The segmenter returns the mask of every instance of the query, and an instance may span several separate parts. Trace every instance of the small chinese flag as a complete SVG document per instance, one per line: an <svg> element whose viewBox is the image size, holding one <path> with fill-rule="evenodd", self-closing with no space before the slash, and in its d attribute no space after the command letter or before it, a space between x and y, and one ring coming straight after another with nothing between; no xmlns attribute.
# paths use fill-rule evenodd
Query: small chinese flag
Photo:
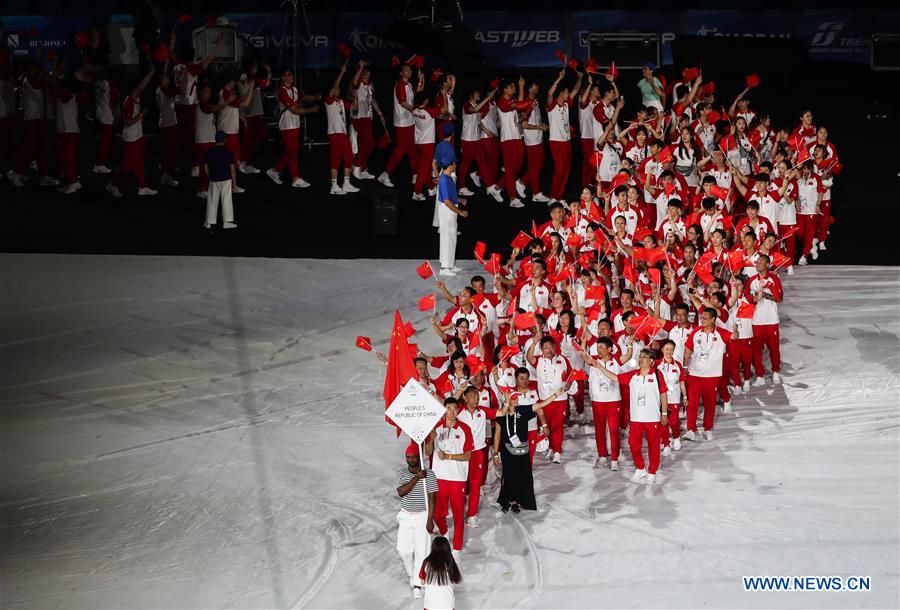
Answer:
<svg viewBox="0 0 900 610"><path fill-rule="evenodd" d="M745 84L748 89L756 87L760 84L760 79L758 75L754 73L749 75L745 78Z"/></svg>
<svg viewBox="0 0 900 610"><path fill-rule="evenodd" d="M370 338L362 336L357 336L355 346L366 351L372 351L371 340Z"/></svg>
<svg viewBox="0 0 900 610"><path fill-rule="evenodd" d="M588 379L588 377L585 371L581 369L573 369L568 378L566 382L577 381L584 381Z"/></svg>
<svg viewBox="0 0 900 610"><path fill-rule="evenodd" d="M423 297L418 300L418 306L420 311L426 311L435 308L436 304L436 294L430 294L424 297Z"/></svg>
<svg viewBox="0 0 900 610"><path fill-rule="evenodd" d="M475 245L474 251L474 255L476 259L482 264L485 262L484 257L486 250L486 243L478 241Z"/></svg>
<svg viewBox="0 0 900 610"><path fill-rule="evenodd" d="M719 199L723 201L727 199L729 193L729 189L722 187L718 185L714 185L710 187L710 194Z"/></svg>
<svg viewBox="0 0 900 610"><path fill-rule="evenodd" d="M514 317L513 321L515 328L520 329L520 330L533 328L536 324L535 314L532 312L523 312L525 313L518 314Z"/></svg>
<svg viewBox="0 0 900 610"><path fill-rule="evenodd" d="M411 337L415 335L417 331L413 327L411 322L407 321L402 327L402 329L407 338Z"/></svg>
<svg viewBox="0 0 900 610"><path fill-rule="evenodd" d="M520 231L514 239L510 245L514 248L523 249L530 243L532 238L527 234L523 231Z"/></svg>
<svg viewBox="0 0 900 610"><path fill-rule="evenodd" d="M353 51L343 42L339 42L337 45L337 49L340 54L345 58L349 58Z"/></svg>
<svg viewBox="0 0 900 610"><path fill-rule="evenodd" d="M500 353L500 360L507 360L521 351L517 345L510 344L503 347Z"/></svg>
<svg viewBox="0 0 900 610"><path fill-rule="evenodd" d="M737 314L737 318L748 319L752 319L754 315L756 307L754 303L747 302L742 304L738 307Z"/></svg>
<svg viewBox="0 0 900 610"><path fill-rule="evenodd" d="M555 51L556 58L557 57L560 61L565 62L566 60L566 55L562 49L557 48Z"/></svg>
<svg viewBox="0 0 900 610"><path fill-rule="evenodd" d="M177 18L177 23L181 25L186 24L192 21L193 19L192 15L188 14L180 14Z"/></svg>
<svg viewBox="0 0 900 610"><path fill-rule="evenodd" d="M594 285L586 287L585 292L585 299L590 300L596 301L600 301L604 300L605 294L605 287L602 285Z"/></svg>
<svg viewBox="0 0 900 610"><path fill-rule="evenodd" d="M417 273L421 278L426 280L434 275L431 267L429 262L425 261L415 269Z"/></svg>
<svg viewBox="0 0 900 610"><path fill-rule="evenodd" d="M611 77L614 80L618 78L618 71L616 67L615 62L611 62L611 64L606 73L606 75Z"/></svg>
<svg viewBox="0 0 900 610"><path fill-rule="evenodd" d="M799 164L803 163L811 158L810 154L809 149L804 147L799 150L797 159L796 163Z"/></svg>
<svg viewBox="0 0 900 610"><path fill-rule="evenodd" d="M397 55L393 55L391 61L391 67L394 68L398 67L402 64L401 63Z"/></svg>

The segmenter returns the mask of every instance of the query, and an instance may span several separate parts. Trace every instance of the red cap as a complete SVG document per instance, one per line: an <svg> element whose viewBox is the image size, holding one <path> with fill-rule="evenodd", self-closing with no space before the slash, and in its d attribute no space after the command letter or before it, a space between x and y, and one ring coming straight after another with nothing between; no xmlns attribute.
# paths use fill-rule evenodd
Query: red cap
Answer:
<svg viewBox="0 0 900 610"><path fill-rule="evenodd" d="M419 455L419 450L418 446L415 442L411 441L409 445L407 446L405 451L405 455Z"/></svg>

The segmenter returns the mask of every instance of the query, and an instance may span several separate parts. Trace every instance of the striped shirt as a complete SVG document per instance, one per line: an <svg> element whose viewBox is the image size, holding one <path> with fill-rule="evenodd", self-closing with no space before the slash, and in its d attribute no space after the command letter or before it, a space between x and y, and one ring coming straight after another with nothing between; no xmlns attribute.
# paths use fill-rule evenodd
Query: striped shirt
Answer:
<svg viewBox="0 0 900 610"><path fill-rule="evenodd" d="M423 488L423 480L420 480L411 491L401 498L401 510L412 513L421 512L426 511L426 503ZM408 467L398 471L396 475L397 487L401 487L413 479L415 475L411 473ZM427 493L437 493L437 481L434 472L426 469Z"/></svg>

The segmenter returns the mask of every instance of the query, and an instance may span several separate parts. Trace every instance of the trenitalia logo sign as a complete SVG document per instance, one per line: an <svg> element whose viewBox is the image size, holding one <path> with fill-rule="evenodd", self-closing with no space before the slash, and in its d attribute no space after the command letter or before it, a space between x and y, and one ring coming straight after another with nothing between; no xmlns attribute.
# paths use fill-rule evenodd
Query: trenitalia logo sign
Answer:
<svg viewBox="0 0 900 610"><path fill-rule="evenodd" d="M507 45L512 48L519 48L527 46L533 43L541 44L556 43L560 42L562 38L561 31L554 29L547 30L478 30L474 32L474 36L477 41L484 44L498 44Z"/></svg>

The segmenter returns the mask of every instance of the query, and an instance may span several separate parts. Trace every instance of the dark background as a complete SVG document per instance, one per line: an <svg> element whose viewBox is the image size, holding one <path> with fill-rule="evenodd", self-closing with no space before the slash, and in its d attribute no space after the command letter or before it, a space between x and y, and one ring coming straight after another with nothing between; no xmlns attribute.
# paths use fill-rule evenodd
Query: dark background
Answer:
<svg viewBox="0 0 900 610"><path fill-rule="evenodd" d="M126 180L123 199L114 200L103 190L108 177L92 174L95 134L91 121L82 121L82 190L66 197L49 188L38 188L33 179L24 189L13 189L7 180L0 181L0 198L4 212L0 226L0 243L6 252L122 253L334 258L433 257L437 254L437 233L431 226L433 201L411 202L408 166L402 163L393 177L397 189L384 189L374 181L362 182L360 194L333 197L328 195L327 146L315 145L301 150L301 175L314 185L303 190L273 184L264 174L238 177L246 193L235 196L237 231L202 230L205 202L195 197L195 180L181 173L179 188L162 188L156 197L136 197L134 183ZM699 53L705 58L703 78L717 82L717 101L728 108L748 72L759 72L763 84L752 92L752 107L772 113L774 127L794 127L805 108L813 110L816 124L827 126L845 169L835 181L832 213L837 219L820 263L861 264L900 264L892 234L900 219L897 157L898 105L895 92L900 88L900 72L875 72L865 67L806 63L803 54L774 41L704 39L699 47L687 39L676 51L676 66L662 71L671 79ZM469 200L470 218L460 222L459 258L468 258L476 240L487 241L489 252L506 248L516 231L547 219L546 205L528 202L521 211L496 202L481 191ZM373 210L376 197L395 197L398 203L398 223L396 235L373 234ZM499 74L472 68L458 71L457 109L472 86L482 87L495 77L518 77L518 73ZM144 121L148 142L147 176L151 187L158 185L158 145L153 114ZM326 71L303 71L304 90L324 93L336 74ZM395 77L386 69L375 74L377 98L390 118L390 89ZM638 72L622 70L618 83L629 104L623 118L633 114ZM254 162L262 171L271 166L281 150L276 128ZM525 77L540 82L543 94L558 71L545 69L521 71ZM325 141L324 117L312 116L307 125L310 140ZM375 151L369 170L376 175L383 169L389 151ZM576 151L569 188L573 197L577 191L580 159ZM548 188L553 163L547 153L543 180ZM94 3L105 10L119 10L130 3ZM38 2L50 12L65 2ZM582 8L586 3L566 2L566 8ZM23 0L12 6L36 5ZM176 10L189 10L190 2Z"/></svg>

